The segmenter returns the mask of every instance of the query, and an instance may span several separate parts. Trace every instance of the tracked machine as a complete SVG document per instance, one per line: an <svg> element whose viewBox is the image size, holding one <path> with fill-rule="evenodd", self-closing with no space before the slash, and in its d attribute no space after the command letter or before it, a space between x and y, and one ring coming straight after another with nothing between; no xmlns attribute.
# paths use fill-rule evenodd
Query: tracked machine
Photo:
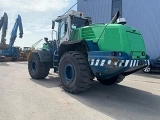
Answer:
<svg viewBox="0 0 160 120"><path fill-rule="evenodd" d="M19 14L18 17L16 19L15 23L12 29L10 39L9 44L6 44L6 37L8 26L8 17L7 13L4 13L3 17L1 17L0 24L0 31L2 28L2 33L0 45L0 59L3 59L2 61L6 61L4 59L7 58L11 58L13 62L14 61L17 61L18 57L19 59L20 51L20 47L15 47L14 44L17 36L17 32L19 28L19 38L22 38L23 36L23 29L21 17Z"/></svg>
<svg viewBox="0 0 160 120"><path fill-rule="evenodd" d="M57 40L48 40L48 38L44 38L49 48L43 48L40 50L35 50L30 56L28 62L28 69L30 76L34 79L43 79L48 76L50 69L53 68L55 73L59 73L60 81L64 90L68 92L73 94L78 93L85 91L92 86L93 82L95 78L101 83L107 85L111 85L116 84L122 81L126 76L131 74L149 65L149 57L146 53L144 41L141 33L137 30L131 27L124 25L126 22L124 18L119 18L119 12L114 16L110 23L106 24L92 24L92 20L88 17L84 17L84 14L80 12L71 10L65 14L56 18L52 23L53 34L55 32L57 36ZM58 23L58 31L54 30L55 22Z"/></svg>

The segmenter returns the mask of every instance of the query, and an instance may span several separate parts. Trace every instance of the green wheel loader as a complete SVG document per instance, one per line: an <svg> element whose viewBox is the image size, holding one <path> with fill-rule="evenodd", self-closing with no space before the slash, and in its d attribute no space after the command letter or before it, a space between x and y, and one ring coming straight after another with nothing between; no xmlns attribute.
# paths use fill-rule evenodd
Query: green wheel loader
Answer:
<svg viewBox="0 0 160 120"><path fill-rule="evenodd" d="M92 20L88 17L84 17L84 14L80 12L71 10L65 14L56 18L52 23L53 32L55 32L57 36L57 40L48 40L48 38L44 38L48 47L47 49L43 48L41 50L37 50L31 54L28 63L28 68L30 76L34 79L43 79L48 76L50 69L53 68L55 72L59 74L61 84L64 90L68 92L73 94L78 93L85 91L92 86L94 77L101 83L107 85L111 85L116 84L122 81L126 76L131 74L149 65L149 56L147 55L143 38L141 34L138 30L131 27L125 25L126 22L124 18L119 18L119 11L113 18L110 23L106 24L92 24ZM57 30L54 30L55 22L59 24Z"/></svg>

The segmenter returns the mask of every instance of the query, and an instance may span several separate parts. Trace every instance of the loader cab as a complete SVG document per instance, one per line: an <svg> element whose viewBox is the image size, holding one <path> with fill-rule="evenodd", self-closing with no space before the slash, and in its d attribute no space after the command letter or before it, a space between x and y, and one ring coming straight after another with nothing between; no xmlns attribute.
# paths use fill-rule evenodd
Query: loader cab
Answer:
<svg viewBox="0 0 160 120"><path fill-rule="evenodd" d="M58 26L56 33L57 32L56 36L57 35L57 36L56 39L57 37L58 47L59 45L60 44L64 41L68 41L69 40L70 30L71 29L70 26L71 22L70 24L70 17L66 15L62 16L60 16L54 21L52 21L52 29L54 29L55 23L56 22Z"/></svg>
<svg viewBox="0 0 160 120"><path fill-rule="evenodd" d="M58 45L65 41L69 41L70 39L70 37L71 33L75 30L73 29L79 28L85 26L89 26L87 25L91 24L91 18L87 17L85 18L81 12L73 11L74 10L70 11L65 15L60 16L56 19L54 20L56 21L52 21L52 28L53 30L55 26L55 22L58 23L58 27L57 36Z"/></svg>

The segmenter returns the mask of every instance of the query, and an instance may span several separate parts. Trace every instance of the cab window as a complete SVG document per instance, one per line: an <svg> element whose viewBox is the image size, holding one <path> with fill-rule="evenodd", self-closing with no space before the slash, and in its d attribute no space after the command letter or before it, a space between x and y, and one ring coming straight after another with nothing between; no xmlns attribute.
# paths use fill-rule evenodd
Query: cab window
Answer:
<svg viewBox="0 0 160 120"><path fill-rule="evenodd" d="M68 27L66 19L65 19L59 22L59 28L58 39L60 39L64 37L67 31L67 25Z"/></svg>

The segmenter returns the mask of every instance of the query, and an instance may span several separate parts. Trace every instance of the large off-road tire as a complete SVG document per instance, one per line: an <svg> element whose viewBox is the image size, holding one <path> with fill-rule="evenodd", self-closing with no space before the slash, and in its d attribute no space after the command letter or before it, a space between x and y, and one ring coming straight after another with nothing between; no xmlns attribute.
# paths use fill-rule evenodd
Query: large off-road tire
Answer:
<svg viewBox="0 0 160 120"><path fill-rule="evenodd" d="M80 52L74 51L69 51L71 52L66 52L61 58L59 66L59 71L60 81L64 90L70 93L74 94L79 93L85 91L89 88L90 88L93 83L93 79L94 77L92 73L88 62L87 57L86 55Z"/></svg>
<svg viewBox="0 0 160 120"><path fill-rule="evenodd" d="M38 53L32 53L29 58L28 63L28 69L30 76L34 79L44 79L47 75L48 77L49 71L51 69L48 68L46 64L41 62L39 57Z"/></svg>
<svg viewBox="0 0 160 120"><path fill-rule="evenodd" d="M107 85L111 85L116 84L122 82L125 77L126 76L120 75L114 77L113 78L107 79L96 79L102 84Z"/></svg>

